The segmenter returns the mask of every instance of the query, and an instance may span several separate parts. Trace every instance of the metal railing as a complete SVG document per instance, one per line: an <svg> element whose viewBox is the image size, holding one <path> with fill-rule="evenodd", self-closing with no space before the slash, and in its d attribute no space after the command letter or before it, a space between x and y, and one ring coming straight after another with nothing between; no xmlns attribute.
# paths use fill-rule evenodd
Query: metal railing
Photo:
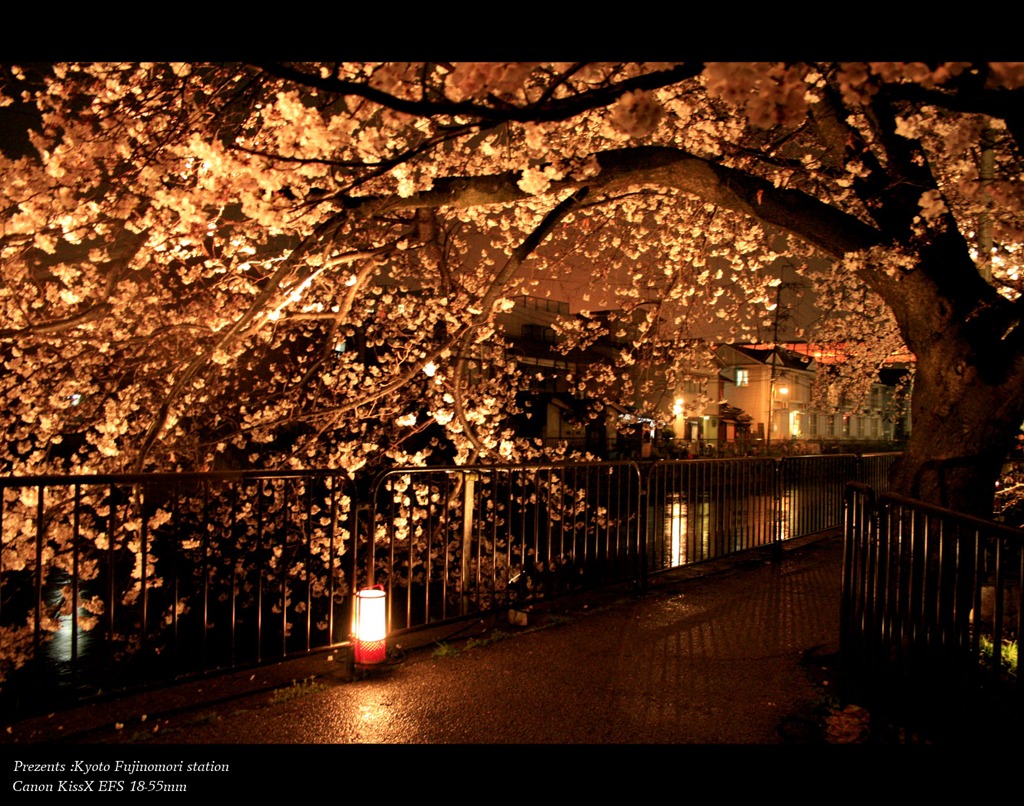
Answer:
<svg viewBox="0 0 1024 806"><path fill-rule="evenodd" d="M984 730L1020 723L1023 691L1017 667L1017 649L1022 627L1021 607L1024 584L1024 531L890 494L877 495L869 486L849 484L846 508L841 640L847 695L868 703L911 735L978 731L978 719L985 719Z"/></svg>
<svg viewBox="0 0 1024 806"><path fill-rule="evenodd" d="M325 471L0 478L0 700L4 705L59 700L277 660L342 644L349 641L354 591L378 583L388 590L389 629L393 634L616 582L644 588L648 575L842 525L836 490L865 471L867 456L806 456L800 457L399 469L368 480ZM895 454L868 461L891 464Z"/></svg>
<svg viewBox="0 0 1024 806"><path fill-rule="evenodd" d="M127 688L145 682L279 659L342 640L348 633L347 595L356 583L357 553L350 526L352 489L345 476L326 472L0 478L0 624L3 630L2 679L7 680L22 665L17 697L35 692L85 694L93 690Z"/></svg>
<svg viewBox="0 0 1024 806"><path fill-rule="evenodd" d="M647 482L647 567L650 572L657 572L716 558L728 554L772 543L784 537L779 528L780 505L779 462L770 458L735 459L682 460L659 462L651 466Z"/></svg>
<svg viewBox="0 0 1024 806"><path fill-rule="evenodd" d="M647 496L646 568L653 573L842 527L844 494L848 481L869 479L882 484L899 454L874 454L861 457L850 455L812 455L771 458L719 459L662 461L650 465L646 486Z"/></svg>
<svg viewBox="0 0 1024 806"><path fill-rule="evenodd" d="M396 470L383 475L375 484L375 525L372 578L387 587L389 608L389 631L401 630L545 598L572 590L636 578L638 572L640 472L635 462Z"/></svg>
<svg viewBox="0 0 1024 806"><path fill-rule="evenodd" d="M868 485L877 493L890 492L890 476L894 465L902 454L888 452L883 453L864 454L858 456L858 468L856 481Z"/></svg>

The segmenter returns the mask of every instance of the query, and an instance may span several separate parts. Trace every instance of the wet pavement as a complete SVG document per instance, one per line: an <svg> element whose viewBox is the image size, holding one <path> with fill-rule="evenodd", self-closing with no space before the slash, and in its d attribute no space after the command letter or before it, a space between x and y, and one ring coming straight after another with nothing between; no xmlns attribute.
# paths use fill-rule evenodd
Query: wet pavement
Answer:
<svg viewBox="0 0 1024 806"><path fill-rule="evenodd" d="M373 800L416 795L494 797L503 800L647 796L692 783L705 792L849 799L895 786L910 797L942 792L955 777L995 793L1016 779L1004 774L1019 764L1021 746L1008 747L1001 760L987 747L983 759L917 747L880 747L860 730L858 715L838 722L837 669L842 550L840 535L788 544L778 558L768 549L659 576L643 596L624 589L575 594L531 609L525 626L510 626L507 614L398 636L390 643L388 663L368 671L353 670L346 650L111 699L0 727L1 791L30 795L75 785L136 798L139 793L172 792L236 798L355 797L354 788Z"/></svg>
<svg viewBox="0 0 1024 806"><path fill-rule="evenodd" d="M621 744L764 745L821 742L821 714L835 684L821 662L808 667L807 658L827 659L837 653L842 549L839 535L787 547L778 561L767 550L698 566L658 578L643 596L624 590L577 594L530 610L525 626L511 626L506 614L397 637L385 666L353 674L345 650L74 709L5 726L3 744L360 744Z"/></svg>

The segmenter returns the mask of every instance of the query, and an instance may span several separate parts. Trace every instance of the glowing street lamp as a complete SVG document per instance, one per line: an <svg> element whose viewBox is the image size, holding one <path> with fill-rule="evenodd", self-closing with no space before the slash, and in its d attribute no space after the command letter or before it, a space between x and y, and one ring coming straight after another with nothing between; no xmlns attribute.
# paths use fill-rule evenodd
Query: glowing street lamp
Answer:
<svg viewBox="0 0 1024 806"><path fill-rule="evenodd" d="M353 631L354 660L357 665L372 665L382 662L386 656L386 596L383 586L378 585L358 591L356 595Z"/></svg>

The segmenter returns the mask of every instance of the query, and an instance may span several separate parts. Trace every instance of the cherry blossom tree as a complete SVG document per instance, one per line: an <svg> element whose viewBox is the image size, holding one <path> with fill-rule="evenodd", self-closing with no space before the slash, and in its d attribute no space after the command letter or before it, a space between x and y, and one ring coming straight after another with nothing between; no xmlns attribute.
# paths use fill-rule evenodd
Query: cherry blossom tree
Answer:
<svg viewBox="0 0 1024 806"><path fill-rule="evenodd" d="M4 70L0 324L7 472L328 465L356 471L370 462L488 461L537 455L508 425L520 379L493 320L517 296L572 283L581 298L621 311L621 318L568 317L560 329L568 349L627 331L635 344L574 382L599 399L602 386L620 391L627 366L671 355L681 369L712 321L736 339L771 316L779 260L800 266L817 288L825 332L859 348L849 367L870 371L903 346L916 356L911 439L896 478L899 490L972 513L991 510L995 476L1024 418L1024 329L1021 325L1021 147L1024 134L1024 65L964 63L393 63L71 64L7 66Z"/></svg>

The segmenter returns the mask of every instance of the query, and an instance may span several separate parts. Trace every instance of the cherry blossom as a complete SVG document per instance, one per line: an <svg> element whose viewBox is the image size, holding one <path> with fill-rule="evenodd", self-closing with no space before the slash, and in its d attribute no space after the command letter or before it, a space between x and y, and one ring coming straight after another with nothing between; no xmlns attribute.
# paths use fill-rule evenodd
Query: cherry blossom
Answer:
<svg viewBox="0 0 1024 806"><path fill-rule="evenodd" d="M519 460L538 456L537 446L506 431L532 375L518 370L495 318L522 294L570 299L573 309L556 324L563 350L588 349L607 337L624 341L574 381L596 413L612 402L644 409L711 340L745 341L764 334L781 259L800 267L818 296L823 336L859 345L843 376L873 372L888 352L909 349L917 358L913 439L900 478L905 490L951 505L979 499L1022 418L1019 362L1022 215L1017 117L1021 65L969 63L389 63L105 63L7 66L0 72L3 164L0 307L7 473L322 466L359 470L404 462ZM967 444L992 446L951 492L927 468L962 461Z"/></svg>

